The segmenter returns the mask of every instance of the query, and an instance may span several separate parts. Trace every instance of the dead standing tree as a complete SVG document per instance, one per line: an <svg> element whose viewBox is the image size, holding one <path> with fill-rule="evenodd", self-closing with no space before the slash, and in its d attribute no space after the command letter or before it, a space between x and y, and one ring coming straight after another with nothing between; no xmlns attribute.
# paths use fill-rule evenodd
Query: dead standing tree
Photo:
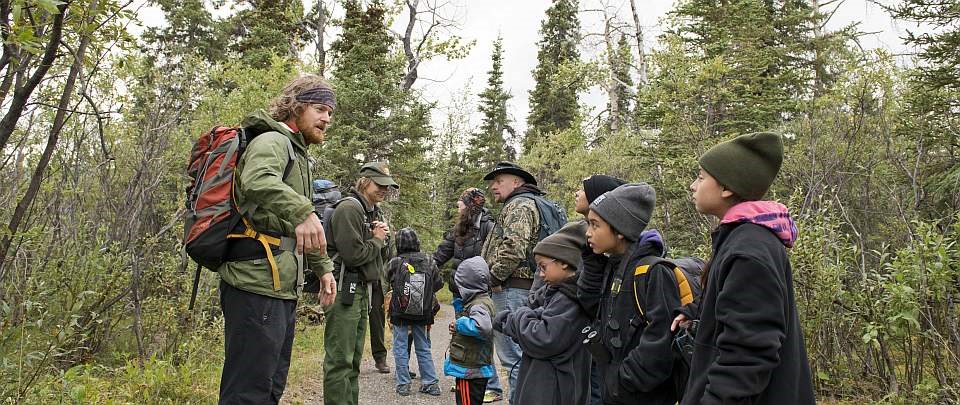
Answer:
<svg viewBox="0 0 960 405"><path fill-rule="evenodd" d="M403 91L409 91L419 78L418 68L423 61L439 55L454 59L462 57L473 43L461 43L461 37L451 34L459 29L458 18L448 16L454 15L458 6L453 1L419 0L405 0L407 16L407 24L402 35L398 35L402 45L407 64L406 72L401 83ZM445 35L446 39L440 39L440 35Z"/></svg>

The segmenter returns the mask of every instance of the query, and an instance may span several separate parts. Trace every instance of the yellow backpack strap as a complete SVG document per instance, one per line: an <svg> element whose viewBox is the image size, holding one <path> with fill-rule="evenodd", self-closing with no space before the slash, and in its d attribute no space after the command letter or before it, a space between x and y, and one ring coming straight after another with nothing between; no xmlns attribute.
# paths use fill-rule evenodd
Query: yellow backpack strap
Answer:
<svg viewBox="0 0 960 405"><path fill-rule="evenodd" d="M693 291L685 274L678 266L673 266L673 272L677 281L678 291L681 304L683 306L693 303L694 297ZM651 265L639 265L634 272L634 278L644 275L649 271ZM639 290L636 286L636 282L635 281L634 296L637 307L641 315L644 315L644 311L640 304L639 297ZM657 262L652 265L660 264L661 262ZM662 262L667 263L667 261Z"/></svg>
<svg viewBox="0 0 960 405"><path fill-rule="evenodd" d="M228 234L226 238L252 238L260 242L264 248L266 253L266 256L271 268L274 291L280 291L280 281L278 267L272 252L271 245L279 247L282 241L278 238L256 232L246 218L247 217L241 216L245 226L244 232L237 234Z"/></svg>
<svg viewBox="0 0 960 405"><path fill-rule="evenodd" d="M681 305L684 306L689 304L693 302L694 297L693 292L688 279L683 271L678 267L674 267L673 270L675 276L677 280Z"/></svg>
<svg viewBox="0 0 960 405"><path fill-rule="evenodd" d="M645 312L642 307L640 303L639 296L639 288L637 288L636 281L637 277L644 275L649 271L650 265L640 265L635 269L634 276L634 295L636 306L641 316L645 318Z"/></svg>

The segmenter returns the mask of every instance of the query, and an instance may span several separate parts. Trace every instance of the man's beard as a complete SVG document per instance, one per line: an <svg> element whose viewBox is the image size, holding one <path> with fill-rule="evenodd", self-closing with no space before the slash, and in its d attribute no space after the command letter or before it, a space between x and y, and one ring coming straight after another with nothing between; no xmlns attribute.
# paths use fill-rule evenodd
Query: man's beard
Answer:
<svg viewBox="0 0 960 405"><path fill-rule="evenodd" d="M323 144L325 137L325 130L321 130L315 127L310 127L302 129L302 133L307 144Z"/></svg>

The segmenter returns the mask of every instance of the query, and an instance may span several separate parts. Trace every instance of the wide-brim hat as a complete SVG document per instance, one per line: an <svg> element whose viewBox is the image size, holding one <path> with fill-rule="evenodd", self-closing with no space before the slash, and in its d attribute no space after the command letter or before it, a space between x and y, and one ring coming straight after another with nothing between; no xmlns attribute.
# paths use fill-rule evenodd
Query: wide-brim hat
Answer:
<svg viewBox="0 0 960 405"><path fill-rule="evenodd" d="M499 162L492 171L488 173L484 176L483 180L487 181L492 180L498 175L503 174L508 174L515 175L523 179L527 183L537 185L537 181L534 176L518 165L510 162Z"/></svg>
<svg viewBox="0 0 960 405"><path fill-rule="evenodd" d="M388 186L399 189L399 185L393 178L386 163L380 162L371 162L363 165L360 170L359 174L363 177L369 178L379 185L384 186Z"/></svg>

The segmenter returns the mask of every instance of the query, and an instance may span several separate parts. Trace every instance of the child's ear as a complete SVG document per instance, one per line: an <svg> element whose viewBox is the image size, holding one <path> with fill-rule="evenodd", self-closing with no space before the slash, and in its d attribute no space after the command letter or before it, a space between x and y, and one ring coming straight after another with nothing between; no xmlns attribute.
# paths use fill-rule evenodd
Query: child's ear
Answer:
<svg viewBox="0 0 960 405"><path fill-rule="evenodd" d="M731 191L727 189L723 189L723 190L721 193L721 197L725 199L728 199L735 196L734 192Z"/></svg>

